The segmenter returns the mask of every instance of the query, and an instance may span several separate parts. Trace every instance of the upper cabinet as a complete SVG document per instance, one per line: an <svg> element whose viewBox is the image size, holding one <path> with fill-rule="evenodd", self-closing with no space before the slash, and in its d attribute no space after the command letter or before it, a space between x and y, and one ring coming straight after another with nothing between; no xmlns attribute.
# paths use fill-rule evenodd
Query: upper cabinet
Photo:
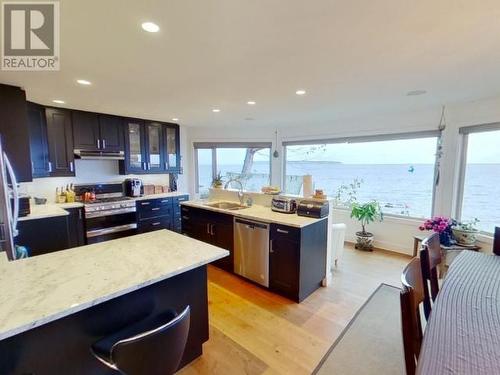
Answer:
<svg viewBox="0 0 500 375"><path fill-rule="evenodd" d="M120 163L120 174L143 174L166 173L178 172L180 168L179 141L179 129L178 125L158 122L145 121L133 119L127 119L125 122L125 160Z"/></svg>
<svg viewBox="0 0 500 375"><path fill-rule="evenodd" d="M48 177L50 176L52 165L49 158L47 128L45 112L45 108L37 104L28 102L28 121L31 156L33 178Z"/></svg>
<svg viewBox="0 0 500 375"><path fill-rule="evenodd" d="M50 176L75 176L72 125L72 120L71 111L65 109L53 108L46 108L46 117L49 152L49 158L51 165L51 169Z"/></svg>
<svg viewBox="0 0 500 375"><path fill-rule="evenodd" d="M81 111L72 111L72 117L74 137L74 150L113 152L124 152L123 121L121 117Z"/></svg>
<svg viewBox="0 0 500 375"><path fill-rule="evenodd" d="M3 151L7 154L12 165L18 182L27 182L32 181L32 167L30 155L30 143L27 114L27 105L25 91L17 87L5 85L0 85L0 134L2 139Z"/></svg>

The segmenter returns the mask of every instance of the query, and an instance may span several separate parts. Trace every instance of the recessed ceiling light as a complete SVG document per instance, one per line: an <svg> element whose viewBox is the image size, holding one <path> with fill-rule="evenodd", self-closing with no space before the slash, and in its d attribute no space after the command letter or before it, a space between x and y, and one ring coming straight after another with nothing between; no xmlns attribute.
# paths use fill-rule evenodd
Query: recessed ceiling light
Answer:
<svg viewBox="0 0 500 375"><path fill-rule="evenodd" d="M216 113L220 112L220 109L216 108L215 108L211 110L213 111L212 112Z"/></svg>
<svg viewBox="0 0 500 375"><path fill-rule="evenodd" d="M63 104L65 103L65 101L57 99L51 101L54 103L61 104Z"/></svg>
<svg viewBox="0 0 500 375"><path fill-rule="evenodd" d="M250 117L248 117L244 119L246 120L244 121L254 121L254 118Z"/></svg>
<svg viewBox="0 0 500 375"><path fill-rule="evenodd" d="M172 118L172 121L179 121L179 119L177 118Z"/></svg>
<svg viewBox="0 0 500 375"><path fill-rule="evenodd" d="M81 79L77 79L77 83L83 85L91 85L91 82L87 80Z"/></svg>
<svg viewBox="0 0 500 375"><path fill-rule="evenodd" d="M254 101L248 101L247 104L250 105L254 105L257 103Z"/></svg>
<svg viewBox="0 0 500 375"><path fill-rule="evenodd" d="M425 94L428 92L425 90L414 90L407 92L406 96L416 96Z"/></svg>
<svg viewBox="0 0 500 375"><path fill-rule="evenodd" d="M141 25L143 29L144 30L151 33L155 33L159 31L160 29L160 27L156 24L152 22L145 22Z"/></svg>
<svg viewBox="0 0 500 375"><path fill-rule="evenodd" d="M297 96L298 95L302 95L306 94L306 91L302 89L300 89L296 91Z"/></svg>

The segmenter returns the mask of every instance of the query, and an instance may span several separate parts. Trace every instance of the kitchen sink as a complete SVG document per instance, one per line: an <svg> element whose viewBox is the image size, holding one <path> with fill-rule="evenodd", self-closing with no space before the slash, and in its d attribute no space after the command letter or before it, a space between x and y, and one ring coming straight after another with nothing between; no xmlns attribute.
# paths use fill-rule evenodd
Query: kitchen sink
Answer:
<svg viewBox="0 0 500 375"><path fill-rule="evenodd" d="M215 202L213 203L205 203L205 205L210 207L222 209L233 210L239 210L244 209L249 207L242 205L238 203L230 202Z"/></svg>

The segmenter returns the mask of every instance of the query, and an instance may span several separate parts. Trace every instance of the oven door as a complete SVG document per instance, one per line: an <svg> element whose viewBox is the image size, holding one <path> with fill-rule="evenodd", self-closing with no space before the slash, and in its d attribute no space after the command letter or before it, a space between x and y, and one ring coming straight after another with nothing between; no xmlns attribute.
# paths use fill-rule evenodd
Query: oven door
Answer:
<svg viewBox="0 0 500 375"><path fill-rule="evenodd" d="M86 230L87 243L91 244L132 235L137 234L137 220L135 208L134 209L130 208L111 211L89 212L86 213Z"/></svg>

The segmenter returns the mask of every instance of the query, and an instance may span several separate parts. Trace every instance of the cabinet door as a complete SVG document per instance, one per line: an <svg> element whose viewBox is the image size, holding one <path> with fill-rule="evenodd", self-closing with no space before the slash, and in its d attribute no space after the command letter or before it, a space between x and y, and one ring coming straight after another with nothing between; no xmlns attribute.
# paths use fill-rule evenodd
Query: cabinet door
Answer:
<svg viewBox="0 0 500 375"><path fill-rule="evenodd" d="M293 240L284 235L282 235L272 237L270 245L269 263L270 281L270 289L288 297L294 300L298 298L299 288L300 247L300 243Z"/></svg>
<svg viewBox="0 0 500 375"><path fill-rule="evenodd" d="M179 129L178 125L173 124L169 124L164 126L164 148L165 170L169 172L178 172L180 168L180 150Z"/></svg>
<svg viewBox="0 0 500 375"><path fill-rule="evenodd" d="M100 137L101 149L106 151L115 152L124 151L124 138L123 123L123 119L119 117L110 115L99 115L100 133Z"/></svg>
<svg viewBox="0 0 500 375"><path fill-rule="evenodd" d="M52 164L52 171L49 176L75 176L73 146L73 140L71 118L71 112L68 110L52 108L46 108L46 116L49 152L49 159Z"/></svg>
<svg viewBox="0 0 500 375"><path fill-rule="evenodd" d="M216 222L210 224L211 243L215 246L220 247L230 252L230 255L214 262L213 264L229 272L234 272L234 262L233 253L234 245L233 226L232 217L231 220L227 222Z"/></svg>
<svg viewBox="0 0 500 375"><path fill-rule="evenodd" d="M127 120L125 128L126 132L126 141L125 164L125 170L121 172L126 174L131 173L145 173L145 150L144 127L143 121L137 120Z"/></svg>
<svg viewBox="0 0 500 375"><path fill-rule="evenodd" d="M44 107L38 105L33 103L28 103L28 119L32 167L33 177L35 178L46 177L50 176L51 166L49 159L47 137L47 127Z"/></svg>
<svg viewBox="0 0 500 375"><path fill-rule="evenodd" d="M163 164L163 147L162 124L153 122L146 123L147 150L147 158L146 162L147 164L146 168L148 173L160 172L164 171Z"/></svg>
<svg viewBox="0 0 500 375"><path fill-rule="evenodd" d="M26 99L25 92L17 87L0 84L0 132L2 139L3 150L8 156L16 174L17 182L27 182L32 181L32 167L30 157L30 143L28 127Z"/></svg>
<svg viewBox="0 0 500 375"><path fill-rule="evenodd" d="M85 245L85 240L84 217L83 208L72 208L70 209L66 209L70 214L68 217L69 246L69 248L77 247Z"/></svg>
<svg viewBox="0 0 500 375"><path fill-rule="evenodd" d="M80 111L72 111L73 134L74 144L74 148L78 150L98 151L101 147L101 142L99 138L99 119L96 113Z"/></svg>

